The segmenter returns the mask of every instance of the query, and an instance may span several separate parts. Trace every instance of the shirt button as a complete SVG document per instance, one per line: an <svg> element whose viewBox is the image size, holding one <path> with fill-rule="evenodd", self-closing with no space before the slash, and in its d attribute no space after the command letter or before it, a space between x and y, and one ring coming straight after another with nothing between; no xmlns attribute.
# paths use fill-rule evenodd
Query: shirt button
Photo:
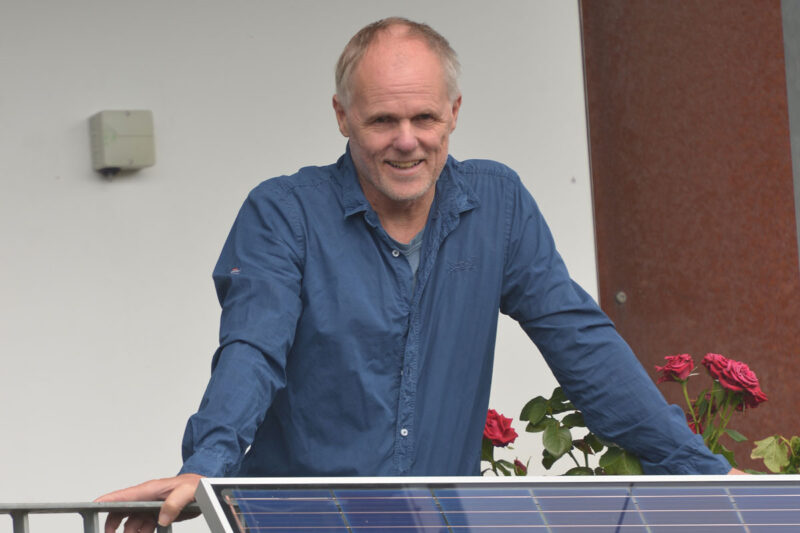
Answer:
<svg viewBox="0 0 800 533"><path fill-rule="evenodd" d="M406 428L402 428L400 431L401 436L406 437L408 434L408 430Z"/></svg>
<svg viewBox="0 0 800 533"><path fill-rule="evenodd" d="M394 258L395 257L399 257L400 253L400 251L396 249L395 249L391 252Z"/></svg>

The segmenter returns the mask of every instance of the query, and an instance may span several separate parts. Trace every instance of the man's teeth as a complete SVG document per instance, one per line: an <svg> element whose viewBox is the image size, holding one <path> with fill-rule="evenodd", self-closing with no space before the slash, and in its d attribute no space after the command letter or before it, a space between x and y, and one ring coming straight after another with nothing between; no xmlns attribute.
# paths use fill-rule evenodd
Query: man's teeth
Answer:
<svg viewBox="0 0 800 533"><path fill-rule="evenodd" d="M403 162L399 161L388 161L388 165L401 169L405 169L410 168L417 165L421 161L416 160L414 161L407 161Z"/></svg>

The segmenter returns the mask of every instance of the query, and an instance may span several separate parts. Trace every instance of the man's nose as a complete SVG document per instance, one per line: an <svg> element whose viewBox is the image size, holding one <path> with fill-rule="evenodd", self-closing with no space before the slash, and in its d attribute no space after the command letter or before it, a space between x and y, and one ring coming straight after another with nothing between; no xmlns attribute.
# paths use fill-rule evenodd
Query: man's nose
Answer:
<svg viewBox="0 0 800 533"><path fill-rule="evenodd" d="M399 122L394 141L394 145L396 149L407 152L413 150L417 147L418 141L415 130L410 121L405 120Z"/></svg>

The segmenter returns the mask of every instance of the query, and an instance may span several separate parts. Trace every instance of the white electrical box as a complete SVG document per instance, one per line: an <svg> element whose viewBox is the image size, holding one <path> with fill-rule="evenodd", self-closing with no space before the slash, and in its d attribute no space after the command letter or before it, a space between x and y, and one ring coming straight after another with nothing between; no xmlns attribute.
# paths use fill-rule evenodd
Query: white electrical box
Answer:
<svg viewBox="0 0 800 533"><path fill-rule="evenodd" d="M151 166L155 164L155 149L152 112L148 110L106 110L97 113L90 118L90 130L93 168L105 175L113 175L122 170L133 170Z"/></svg>

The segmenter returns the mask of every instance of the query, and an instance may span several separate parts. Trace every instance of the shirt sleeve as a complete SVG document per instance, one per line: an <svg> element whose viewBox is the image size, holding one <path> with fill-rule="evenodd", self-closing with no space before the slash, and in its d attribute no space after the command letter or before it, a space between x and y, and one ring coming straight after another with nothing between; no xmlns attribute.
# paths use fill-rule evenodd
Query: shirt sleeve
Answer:
<svg viewBox="0 0 800 533"><path fill-rule="evenodd" d="M561 258L557 252L550 232L532 197L520 183L515 192L509 195L507 210L505 272L500 310L518 321L537 346L568 397L582 413L591 431L639 456L645 472L651 474L724 474L731 469L723 456L712 454L704 444L701 437L691 432L679 407L668 405L627 344L619 335L611 322L589 295L571 279Z"/></svg>
<svg viewBox="0 0 800 533"><path fill-rule="evenodd" d="M238 342L227 345L216 354L212 375L198 410L188 421L184 435L182 449L184 464L179 473L191 472L211 477L236 476L242 458L265 414L275 392L281 387L280 370L271 368L263 354L249 344Z"/></svg>
<svg viewBox="0 0 800 533"><path fill-rule="evenodd" d="M209 476L228 476L236 474L242 459L277 392L285 386L286 358L294 337L297 321L301 311L300 286L302 279L302 249L295 217L289 208L285 191L274 183L266 182L251 193L240 211L224 246L213 275L222 311L220 330L220 343L212 362L212 374L198 411L189 419L184 435L182 450L184 464L180 473L191 472Z"/></svg>

